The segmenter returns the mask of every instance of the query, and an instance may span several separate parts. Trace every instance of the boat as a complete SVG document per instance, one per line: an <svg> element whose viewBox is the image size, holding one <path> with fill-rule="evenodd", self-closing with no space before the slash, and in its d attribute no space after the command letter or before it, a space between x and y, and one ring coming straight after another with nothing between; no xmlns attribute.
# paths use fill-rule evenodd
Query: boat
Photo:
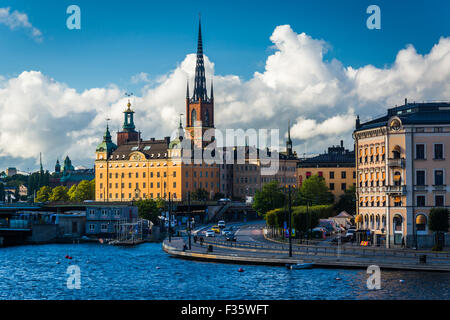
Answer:
<svg viewBox="0 0 450 320"><path fill-rule="evenodd" d="M302 262L304 263L290 264L286 265L287 268L292 270L301 269L309 269L313 267L314 265L314 263L308 263Z"/></svg>

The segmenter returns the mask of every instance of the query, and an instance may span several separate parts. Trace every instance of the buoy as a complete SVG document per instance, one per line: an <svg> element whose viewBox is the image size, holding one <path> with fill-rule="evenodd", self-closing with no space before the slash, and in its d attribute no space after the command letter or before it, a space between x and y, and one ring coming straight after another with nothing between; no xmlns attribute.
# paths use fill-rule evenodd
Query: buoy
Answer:
<svg viewBox="0 0 450 320"><path fill-rule="evenodd" d="M159 265L158 267L157 265L156 269L160 269Z"/></svg>
<svg viewBox="0 0 450 320"><path fill-rule="evenodd" d="M56 264L60 264L60 261L57 261Z"/></svg>
<svg viewBox="0 0 450 320"><path fill-rule="evenodd" d="M334 279L336 280L342 280L342 279L338 277L336 278Z"/></svg>
<svg viewBox="0 0 450 320"><path fill-rule="evenodd" d="M402 283L405 281L403 280L398 280Z"/></svg>
<svg viewBox="0 0 450 320"><path fill-rule="evenodd" d="M67 255L65 256L66 260L69 256Z"/></svg>
<svg viewBox="0 0 450 320"><path fill-rule="evenodd" d="M243 268L239 268L238 271L239 272L243 272L245 270Z"/></svg>

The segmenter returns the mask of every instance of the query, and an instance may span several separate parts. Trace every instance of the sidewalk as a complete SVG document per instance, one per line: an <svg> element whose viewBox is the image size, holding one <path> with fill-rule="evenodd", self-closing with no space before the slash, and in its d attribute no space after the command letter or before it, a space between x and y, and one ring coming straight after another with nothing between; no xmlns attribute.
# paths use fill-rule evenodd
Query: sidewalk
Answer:
<svg viewBox="0 0 450 320"><path fill-rule="evenodd" d="M287 251L281 250L268 250L233 247L229 247L215 244L213 247L213 252L207 253L207 247L208 243L205 242L203 246L192 242L192 250L183 251L184 245L187 245L184 239L180 237L172 239L171 243L166 239L163 243L163 250L174 257L226 263L251 264L257 264L280 265L293 264L301 262L313 262L316 266L327 267L366 268L370 265L377 264L380 268L395 269L439 271L450 271L450 260L446 259L438 260L432 258L427 260L427 263L419 263L419 258L394 256L367 256L356 254L341 254L339 255L326 253L322 254L313 254L303 251L293 250L293 256L289 257Z"/></svg>

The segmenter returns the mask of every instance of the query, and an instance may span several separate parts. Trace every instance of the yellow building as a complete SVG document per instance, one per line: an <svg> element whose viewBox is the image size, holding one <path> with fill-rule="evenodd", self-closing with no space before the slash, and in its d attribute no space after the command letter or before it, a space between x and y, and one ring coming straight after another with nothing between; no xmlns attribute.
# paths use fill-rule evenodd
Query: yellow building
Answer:
<svg viewBox="0 0 450 320"><path fill-rule="evenodd" d="M129 101L124 112L124 121L122 129L117 135L117 145L112 142L108 126L104 135L103 140L96 148L95 173L96 189L96 201L128 201L149 198L157 198L168 199L170 193L172 200L179 200L186 199L188 192L193 192L199 189L205 189L211 199L219 190L219 164L207 164L202 161L198 164L182 162L181 145L185 136L181 123L178 129L178 138L172 141L167 137L161 140L142 140L134 125L134 112ZM202 133L208 129L214 129L214 99L211 85L211 97L207 95L201 35L200 28L197 55L197 63L195 73L195 83L193 96L189 99L189 88L187 92L186 105L187 110L186 119L188 144L202 147L206 144L199 140L202 136L194 136L193 132L197 130Z"/></svg>
<svg viewBox="0 0 450 320"><path fill-rule="evenodd" d="M326 184L333 195L335 202L337 202L346 189L352 185L356 185L355 156L354 151L346 150L343 145L343 141L341 141L341 145L328 148L328 152L315 157L300 160L297 167L297 179L298 187L300 188L305 180L314 175L317 175L324 178Z"/></svg>

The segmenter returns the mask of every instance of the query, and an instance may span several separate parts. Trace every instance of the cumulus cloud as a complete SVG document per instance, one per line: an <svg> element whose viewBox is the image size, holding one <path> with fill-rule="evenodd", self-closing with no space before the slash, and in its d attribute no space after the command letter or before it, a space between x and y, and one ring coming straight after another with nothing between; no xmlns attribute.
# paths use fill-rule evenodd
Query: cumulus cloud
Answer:
<svg viewBox="0 0 450 320"><path fill-rule="evenodd" d="M384 113L386 108L402 102L406 96L410 100L448 100L450 89L450 38L441 38L428 54L420 55L411 44L399 51L392 64L380 69L368 64L360 68L345 66L337 59L325 60L324 55L330 47L325 40L315 39L304 33L297 34L289 25L277 26L270 38L273 43L273 52L267 57L264 72L255 72L252 78L246 81L235 75L214 75L214 64L205 55L205 66L209 92L211 79L214 79L215 110L215 124L218 129L236 128L280 128L280 143L284 143L288 121L291 121L294 146L299 153L318 153L342 139L347 147L352 147L351 133L354 127L354 119L358 113L362 120ZM39 72L27 71L16 77L0 79L0 120L3 125L0 137L0 157L4 167L14 164L6 160L30 165L30 158L35 164L41 151L48 167L54 164L56 158L69 154L76 165L93 166L95 145L101 141L107 117L111 119L110 128L113 133L119 129L123 121L123 114L127 101L124 90L115 86L104 88L94 88L80 92ZM167 136L177 127L180 113L185 113L186 82L189 81L192 94L196 55L190 53L174 69L159 77L152 76L152 81L147 73L143 72L133 77L134 81L145 84L141 94L131 98L137 129L141 131L144 139Z"/></svg>
<svg viewBox="0 0 450 320"><path fill-rule="evenodd" d="M0 8L0 24L3 24L7 26L12 30L23 29L27 30L29 33L36 41L41 42L43 39L42 32L30 23L27 14L19 12L15 10L11 12L9 7Z"/></svg>

